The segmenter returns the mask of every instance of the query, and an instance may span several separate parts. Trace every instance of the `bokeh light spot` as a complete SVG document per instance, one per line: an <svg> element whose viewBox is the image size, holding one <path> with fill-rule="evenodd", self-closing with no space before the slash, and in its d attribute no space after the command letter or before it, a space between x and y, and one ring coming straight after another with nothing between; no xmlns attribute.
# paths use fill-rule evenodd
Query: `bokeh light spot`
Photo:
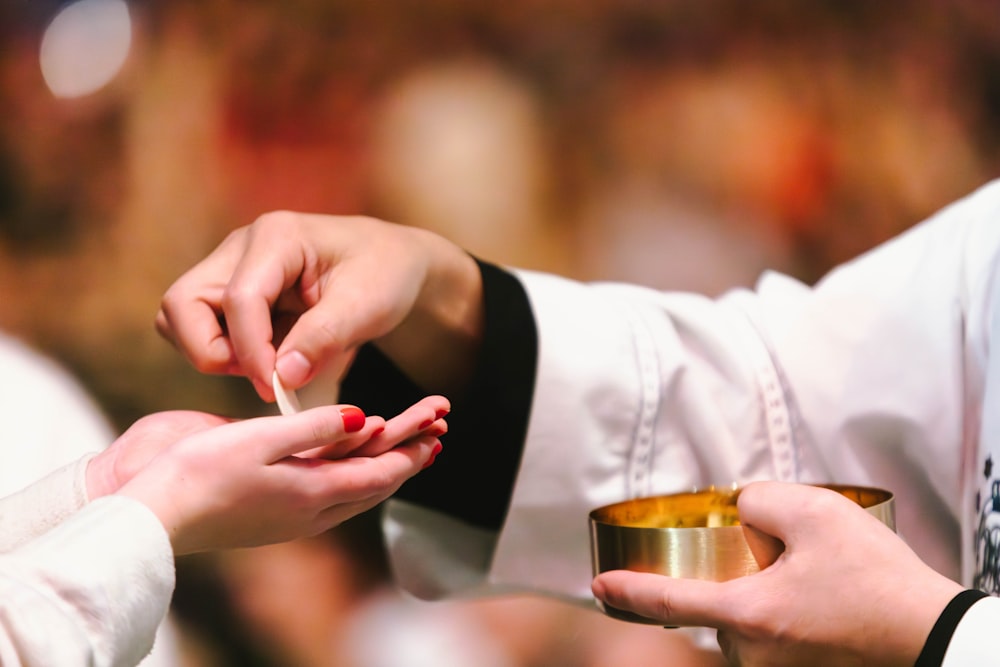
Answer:
<svg viewBox="0 0 1000 667"><path fill-rule="evenodd" d="M124 0L79 0L61 9L48 26L41 41L40 62L43 78L55 97L70 98L91 94L109 83L121 69L128 55L132 34L128 7Z"/></svg>

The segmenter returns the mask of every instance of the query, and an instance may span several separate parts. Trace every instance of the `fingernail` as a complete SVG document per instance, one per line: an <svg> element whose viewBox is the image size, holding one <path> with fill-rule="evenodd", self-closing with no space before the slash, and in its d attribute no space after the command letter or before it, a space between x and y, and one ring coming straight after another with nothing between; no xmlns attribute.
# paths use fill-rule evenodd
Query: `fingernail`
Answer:
<svg viewBox="0 0 1000 667"><path fill-rule="evenodd" d="M257 393L262 397L267 396L273 396L273 391L270 385L259 381L253 378L251 381L254 388Z"/></svg>
<svg viewBox="0 0 1000 667"><path fill-rule="evenodd" d="M441 443L436 443L428 459L422 467L422 469L426 469L433 464L438 454L442 451L442 447Z"/></svg>
<svg viewBox="0 0 1000 667"><path fill-rule="evenodd" d="M275 368L283 383L292 387L299 387L307 380L311 372L311 364L302 353L296 351L292 351L282 354L276 361Z"/></svg>
<svg viewBox="0 0 1000 667"><path fill-rule="evenodd" d="M433 424L435 420L429 419L421 423L418 428L420 430L426 429L428 427L432 424Z"/></svg>
<svg viewBox="0 0 1000 667"><path fill-rule="evenodd" d="M371 437L373 438L379 435L385 431L385 427L378 427L372 432Z"/></svg>
<svg viewBox="0 0 1000 667"><path fill-rule="evenodd" d="M359 431L364 427L366 420L366 416L362 410L353 406L349 406L340 409L343 421L345 432L350 433Z"/></svg>
<svg viewBox="0 0 1000 667"><path fill-rule="evenodd" d="M439 437L445 434L448 430L443 426L439 425L427 430L424 435L428 436Z"/></svg>
<svg viewBox="0 0 1000 667"><path fill-rule="evenodd" d="M436 419L440 419L450 413L450 410L446 409L439 409L436 413Z"/></svg>

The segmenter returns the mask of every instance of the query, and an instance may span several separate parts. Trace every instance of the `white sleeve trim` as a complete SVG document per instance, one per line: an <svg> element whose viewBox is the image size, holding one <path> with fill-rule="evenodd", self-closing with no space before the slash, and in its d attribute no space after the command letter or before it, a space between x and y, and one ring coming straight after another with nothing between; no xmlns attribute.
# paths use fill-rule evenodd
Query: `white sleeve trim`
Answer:
<svg viewBox="0 0 1000 667"><path fill-rule="evenodd" d="M987 597L970 607L957 626L953 634L943 661L941 667L1000 667L1000 652L997 648L995 637L1000 624L1000 598Z"/></svg>
<svg viewBox="0 0 1000 667"><path fill-rule="evenodd" d="M97 454L90 454L60 468L20 491L0 499L0 553L7 552L52 529L87 503L86 472L89 461Z"/></svg>

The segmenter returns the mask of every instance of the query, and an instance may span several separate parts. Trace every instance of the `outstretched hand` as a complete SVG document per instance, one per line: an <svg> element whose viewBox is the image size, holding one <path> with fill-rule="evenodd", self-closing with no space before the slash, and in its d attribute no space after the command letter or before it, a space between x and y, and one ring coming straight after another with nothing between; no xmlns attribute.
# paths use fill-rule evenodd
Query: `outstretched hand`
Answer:
<svg viewBox="0 0 1000 667"><path fill-rule="evenodd" d="M703 626L717 628L720 647L731 664L745 666L822 665L913 665L931 629L943 609L963 587L932 570L889 528L849 499L834 491L813 486L761 481L747 486L739 496L739 515L757 559L767 566L756 574L724 582L677 579L647 573L616 571L599 574L591 586L596 597L608 604L672 626ZM775 538L785 545L782 553L773 549Z"/></svg>
<svg viewBox="0 0 1000 667"><path fill-rule="evenodd" d="M167 530L176 554L214 549L261 545L317 534L379 504L434 459L442 447L437 437L448 430L442 417L451 408L445 397L429 396L392 419L362 415L356 407L339 405L315 408L293 415L233 421L199 412L181 411L158 413L139 420L109 448L90 461L87 472L88 490L92 498L112 492L139 500L154 512Z"/></svg>

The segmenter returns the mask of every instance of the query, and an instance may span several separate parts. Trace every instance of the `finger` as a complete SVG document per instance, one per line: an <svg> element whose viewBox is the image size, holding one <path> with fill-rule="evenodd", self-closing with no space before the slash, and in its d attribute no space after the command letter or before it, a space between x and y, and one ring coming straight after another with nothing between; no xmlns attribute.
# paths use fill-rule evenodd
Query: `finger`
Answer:
<svg viewBox="0 0 1000 667"><path fill-rule="evenodd" d="M416 277L407 278L387 269L384 257L368 251L351 255L350 248L358 243L356 236L364 233L356 222L351 226L354 239L342 239L336 244L328 244L342 248L338 254L324 257L327 270L316 276L313 283L305 287L307 301L312 304L291 327L278 349L277 369L283 381L293 388L300 387L322 368L327 368L332 376L339 377L348 368L358 347L389 332L406 316L419 290L420 280ZM322 224L336 232L342 228L327 221Z"/></svg>
<svg viewBox="0 0 1000 667"><path fill-rule="evenodd" d="M178 348L200 371L217 373L234 372L235 358L222 322L221 299L243 245L243 233L238 231L230 234L205 258L185 273L171 285L162 298L155 324L160 334Z"/></svg>
<svg viewBox="0 0 1000 667"><path fill-rule="evenodd" d="M616 608L632 612L666 625L685 626L726 627L729 619L725 595L726 583L689 579L674 578L648 573L618 570L599 574L592 583L592 590L595 596L606 604Z"/></svg>
<svg viewBox="0 0 1000 667"><path fill-rule="evenodd" d="M307 458L321 458L333 460L354 454L357 449L378 435L385 427L385 420L378 416L368 416L362 429L356 433L352 433L340 441L296 454L296 456Z"/></svg>
<svg viewBox="0 0 1000 667"><path fill-rule="evenodd" d="M228 286L223 299L223 309L230 343L239 366L251 381L261 398L269 402L274 399L271 377L274 367L275 351L272 344L273 332L271 317L271 302L278 297L260 287L259 283L252 279L242 278L239 283L234 275L234 282Z"/></svg>
<svg viewBox="0 0 1000 667"><path fill-rule="evenodd" d="M347 293L338 291L335 298L324 298L306 311L292 324L277 350L275 367L286 386L296 388L303 386L321 370L325 370L333 377L341 378L356 356L358 339L353 325L357 318L365 317L362 308L353 308L349 305ZM345 310L351 313L352 317L344 315Z"/></svg>
<svg viewBox="0 0 1000 667"><path fill-rule="evenodd" d="M396 416L388 420L383 431L352 453L358 456L372 456L380 454L417 435L424 433L439 437L448 431L447 423L443 419L450 411L450 401L441 395L426 397Z"/></svg>
<svg viewBox="0 0 1000 667"><path fill-rule="evenodd" d="M752 527L764 535L782 541L786 547L794 544L798 537L812 532L818 524L817 517L826 519L830 504L844 503L856 506L837 492L823 488L804 484L767 481L751 483L741 490L737 503L741 523ZM770 546L762 545L764 551L773 550L773 542Z"/></svg>
<svg viewBox="0 0 1000 667"><path fill-rule="evenodd" d="M385 439L378 435L351 452L351 456L377 456L414 438L429 436L439 438L448 433L448 423L443 419L433 421L429 426L410 436L401 438L396 437Z"/></svg>
<svg viewBox="0 0 1000 667"><path fill-rule="evenodd" d="M295 231L300 215L280 212L264 215L248 228L241 256L233 271L223 297L222 307L235 354L242 368L254 382L263 398L271 400L270 379L275 366L275 333L272 320L273 311L285 293L299 282L305 268L305 252L300 237ZM297 297L285 296L285 300L298 301Z"/></svg>
<svg viewBox="0 0 1000 667"><path fill-rule="evenodd" d="M155 325L157 332L183 354L196 369L203 373L230 374L239 370L236 357L227 335L220 322L222 286L204 288L200 294L191 294L186 291L184 283L178 282L165 293L155 320Z"/></svg>
<svg viewBox="0 0 1000 667"><path fill-rule="evenodd" d="M160 336L175 346L177 345L175 337L170 328L168 320L161 304L154 320L154 328Z"/></svg>
<svg viewBox="0 0 1000 667"><path fill-rule="evenodd" d="M792 528L789 519L794 514L793 510L809 499L803 497L801 484L768 481L750 483L741 490L737 502L739 517L742 524L751 526L766 535L784 541L790 537L789 532ZM810 489L815 487L803 487Z"/></svg>
<svg viewBox="0 0 1000 667"><path fill-rule="evenodd" d="M763 570L774 564L785 550L786 546L783 539L787 539L788 527L788 510L789 494L794 495L796 485L773 482L750 483L740 491L737 504L744 537L759 569Z"/></svg>
<svg viewBox="0 0 1000 667"><path fill-rule="evenodd" d="M316 407L293 415L258 417L220 427L228 429L229 442L249 443L255 459L265 464L271 464L286 458L341 441L360 430L357 424L358 409L353 406L336 405Z"/></svg>
<svg viewBox="0 0 1000 667"><path fill-rule="evenodd" d="M430 464L441 450L440 440L430 436L419 438L375 457L352 457L331 461L324 461L313 469L314 474L310 490L326 508L339 504L364 501L373 497L386 498L397 490L408 479Z"/></svg>

